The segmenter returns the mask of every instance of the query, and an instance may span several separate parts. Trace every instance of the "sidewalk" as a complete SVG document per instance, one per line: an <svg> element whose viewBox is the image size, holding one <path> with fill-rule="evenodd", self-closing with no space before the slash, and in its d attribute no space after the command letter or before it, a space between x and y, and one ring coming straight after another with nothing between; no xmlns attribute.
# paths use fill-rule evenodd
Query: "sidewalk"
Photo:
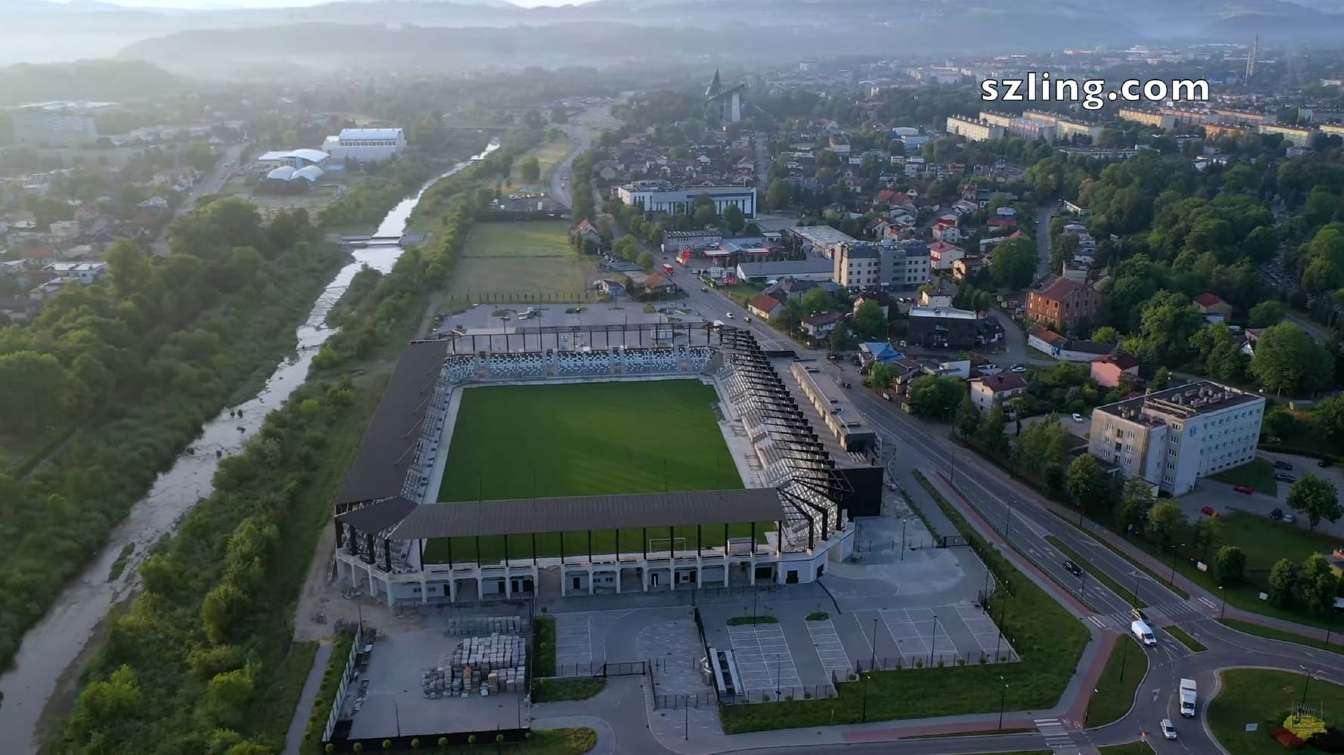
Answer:
<svg viewBox="0 0 1344 755"><path fill-rule="evenodd" d="M307 677L287 733L285 751L285 755L297 755L300 751L315 701L334 646L330 641L325 640L320 643L311 668Z"/></svg>

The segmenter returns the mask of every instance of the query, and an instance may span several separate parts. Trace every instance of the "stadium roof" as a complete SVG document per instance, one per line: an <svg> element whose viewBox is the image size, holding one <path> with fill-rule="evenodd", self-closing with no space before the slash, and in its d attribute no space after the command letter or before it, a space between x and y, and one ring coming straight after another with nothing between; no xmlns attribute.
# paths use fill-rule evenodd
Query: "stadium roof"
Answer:
<svg viewBox="0 0 1344 755"><path fill-rule="evenodd" d="M400 128L345 128L340 131L338 138L343 141L349 140L397 139L404 130Z"/></svg>
<svg viewBox="0 0 1344 755"><path fill-rule="evenodd" d="M779 494L772 487L732 490L610 495L427 504L417 506L390 534L391 539L406 540L462 536L483 536L612 529L781 521L785 516Z"/></svg>
<svg viewBox="0 0 1344 755"><path fill-rule="evenodd" d="M358 455L347 473L336 503L350 503L400 496L413 456L412 451L421 434L421 424L425 417L427 403L431 397L447 353L448 340L412 342L402 353L382 399L365 432Z"/></svg>
<svg viewBox="0 0 1344 755"><path fill-rule="evenodd" d="M337 516L338 520L362 532L375 533L396 525L406 517L417 505L414 501L402 496L371 503Z"/></svg>

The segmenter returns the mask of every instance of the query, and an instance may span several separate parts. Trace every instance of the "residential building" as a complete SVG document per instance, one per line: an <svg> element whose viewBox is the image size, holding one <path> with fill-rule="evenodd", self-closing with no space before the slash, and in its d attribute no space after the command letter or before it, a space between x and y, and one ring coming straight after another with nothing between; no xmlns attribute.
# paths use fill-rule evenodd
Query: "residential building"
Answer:
<svg viewBox="0 0 1344 755"><path fill-rule="evenodd" d="M16 108L10 112L14 140L16 144L37 145L74 146L96 142L99 137L94 116L71 103L55 103L38 104Z"/></svg>
<svg viewBox="0 0 1344 755"><path fill-rule="evenodd" d="M1169 494L1179 496L1193 489L1197 480L1252 461L1255 456L1265 405L1263 397L1209 381L1203 380L1102 406L1093 410L1089 439L1089 453L1106 463L1115 465L1125 479L1143 479Z"/></svg>
<svg viewBox="0 0 1344 755"><path fill-rule="evenodd" d="M956 243L962 239L962 234L956 216L951 215L941 217L934 223L931 233L932 237L937 241L941 241L949 243Z"/></svg>
<svg viewBox="0 0 1344 755"><path fill-rule="evenodd" d="M1085 137L1095 143L1099 139L1102 129L1100 125L1077 120L1062 115L1042 111L1028 110L1023 113L1024 119L1055 127L1057 137L1061 139L1071 139L1075 137Z"/></svg>
<svg viewBox="0 0 1344 755"><path fill-rule="evenodd" d="M1233 307L1215 294L1207 291L1195 297L1194 302L1206 321L1211 324L1221 323L1232 315Z"/></svg>
<svg viewBox="0 0 1344 755"><path fill-rule="evenodd" d="M1125 354L1111 354L1090 363L1090 376L1100 387L1111 388L1117 387L1125 380L1132 382L1137 380L1139 363L1135 358Z"/></svg>
<svg viewBox="0 0 1344 755"><path fill-rule="evenodd" d="M1161 112L1134 108L1123 108L1118 108L1117 117L1121 120L1138 123L1166 130L1173 128L1175 124L1175 117Z"/></svg>
<svg viewBox="0 0 1344 755"><path fill-rule="evenodd" d="M760 294L750 299L746 308L750 313L764 320L769 321L780 312L784 305L780 300L765 294Z"/></svg>
<svg viewBox="0 0 1344 755"><path fill-rule="evenodd" d="M948 307L912 307L909 313L909 331L907 342L928 348L943 348L966 349L998 341L1002 336L1001 328L993 318L980 319L976 312Z"/></svg>
<svg viewBox="0 0 1344 755"><path fill-rule="evenodd" d="M970 141L987 141L1002 138L1004 134L1004 127L973 118L955 115L951 115L946 118L946 132L950 134L960 136Z"/></svg>
<svg viewBox="0 0 1344 755"><path fill-rule="evenodd" d="M1258 124L1258 133L1265 135L1281 135L1285 142L1300 147L1306 147L1310 146L1313 134L1312 130L1305 128L1267 123Z"/></svg>
<svg viewBox="0 0 1344 755"><path fill-rule="evenodd" d="M1016 396L1025 395L1027 388L1027 382L1019 375L1009 372L980 377L970 381L970 396L973 403L982 414L986 414L997 404L1001 404L1006 400Z"/></svg>
<svg viewBox="0 0 1344 755"><path fill-rule="evenodd" d="M55 274L61 281L76 282L86 285L92 284L107 271L109 265L105 262L57 262L45 266L45 270Z"/></svg>
<svg viewBox="0 0 1344 755"><path fill-rule="evenodd" d="M1029 292L1027 302L1027 317L1036 322L1049 325L1057 330L1070 328L1085 320L1093 319L1100 308L1101 298L1097 291L1085 283L1062 277L1058 277L1042 289Z"/></svg>
<svg viewBox="0 0 1344 755"><path fill-rule="evenodd" d="M929 245L931 269L943 271L951 270L954 262L964 257L966 253L964 249L948 242L940 240Z"/></svg>
<svg viewBox="0 0 1344 755"><path fill-rule="evenodd" d="M625 205L639 207L646 213L665 213L673 215L688 215L694 212L697 200L701 197L707 197L721 216L728 207L736 207L747 218L754 217L756 212L756 189L751 186L679 186L663 181L637 181L617 188L617 196Z"/></svg>
<svg viewBox="0 0 1344 755"><path fill-rule="evenodd" d="M1221 137L1237 138L1249 133L1247 129L1241 125L1230 122L1204 122L1203 127L1206 139L1215 140Z"/></svg>
<svg viewBox="0 0 1344 755"><path fill-rule="evenodd" d="M804 318L800 324L801 329L808 335L815 339L827 338L844 319L843 313L837 312L828 312Z"/></svg>
<svg viewBox="0 0 1344 755"><path fill-rule="evenodd" d="M1251 125L1272 124L1277 121L1277 115L1269 113L1222 108L1213 109L1213 114L1222 118L1235 122L1253 124Z"/></svg>
<svg viewBox="0 0 1344 755"><path fill-rule="evenodd" d="M326 137L321 150L330 154L333 160L343 163L375 163L387 161L407 149L407 141L402 128L347 128L341 130L339 134Z"/></svg>
<svg viewBox="0 0 1344 755"><path fill-rule="evenodd" d="M1328 136L1337 136L1344 137L1344 123L1326 123L1320 125L1319 128L1322 133Z"/></svg>
<svg viewBox="0 0 1344 755"><path fill-rule="evenodd" d="M788 236L804 253L817 254L828 260L832 259L837 248L844 244L857 242L853 237L828 225L817 225L815 226L797 226L787 229Z"/></svg>
<svg viewBox="0 0 1344 755"><path fill-rule="evenodd" d="M875 289L880 285L881 254L876 244L865 242L854 242L839 245L833 260L832 280L839 285L852 290L867 289Z"/></svg>

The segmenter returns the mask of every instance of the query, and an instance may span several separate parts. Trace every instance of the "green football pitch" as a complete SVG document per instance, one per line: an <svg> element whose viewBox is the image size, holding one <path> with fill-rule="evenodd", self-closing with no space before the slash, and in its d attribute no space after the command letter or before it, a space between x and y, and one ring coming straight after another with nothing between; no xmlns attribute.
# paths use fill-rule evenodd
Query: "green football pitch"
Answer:
<svg viewBox="0 0 1344 755"><path fill-rule="evenodd" d="M521 386L482 386L463 390L437 500L447 502L742 488L742 481L717 423L715 389L692 379ZM479 547L474 539L454 538L452 560L493 560L503 557L503 538L482 538ZM640 551L643 532L621 531L593 532L593 552ZM560 554L560 535L550 533L536 536L538 557ZM509 557L524 558L532 556L531 535L509 537ZM575 556L587 550L587 534L575 531L564 536L564 551ZM426 550L426 561L448 561L448 542L436 539ZM672 535L685 539L677 546L695 548L696 527L680 528ZM703 533L704 546L722 545L724 533L721 525ZM729 537L748 537L750 525L731 525ZM758 541L773 524L760 523L757 527ZM647 536L662 539L664 549L669 532L662 530Z"/></svg>

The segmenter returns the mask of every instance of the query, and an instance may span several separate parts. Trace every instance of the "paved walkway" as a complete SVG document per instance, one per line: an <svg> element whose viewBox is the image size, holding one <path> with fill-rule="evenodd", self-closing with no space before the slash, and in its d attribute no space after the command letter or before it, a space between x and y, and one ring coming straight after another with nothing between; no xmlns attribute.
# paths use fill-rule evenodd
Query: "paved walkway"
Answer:
<svg viewBox="0 0 1344 755"><path fill-rule="evenodd" d="M320 644L305 683L287 734L285 750L286 755L297 755L300 751L317 694L334 648L331 642L323 640Z"/></svg>

